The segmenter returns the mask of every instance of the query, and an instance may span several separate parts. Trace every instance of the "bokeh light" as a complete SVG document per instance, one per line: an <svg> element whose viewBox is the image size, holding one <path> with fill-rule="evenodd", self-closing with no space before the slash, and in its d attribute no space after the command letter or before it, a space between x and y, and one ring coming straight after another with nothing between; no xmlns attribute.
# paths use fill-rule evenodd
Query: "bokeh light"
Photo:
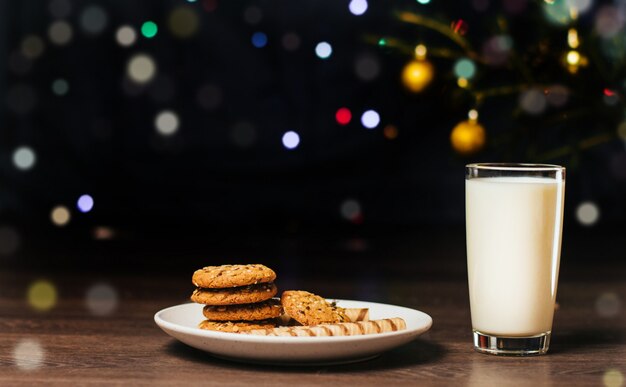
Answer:
<svg viewBox="0 0 626 387"><path fill-rule="evenodd" d="M351 0L349 4L349 11L354 15L358 16L363 14L367 11L368 7L368 3L367 0Z"/></svg>
<svg viewBox="0 0 626 387"><path fill-rule="evenodd" d="M415 0L420 4L424 4L422 5L429 4L431 0Z"/></svg>
<svg viewBox="0 0 626 387"><path fill-rule="evenodd" d="M623 31L623 29L626 17L623 11L613 6L607 5L602 7L596 12L594 22L595 30L602 38L609 39L614 37L619 33Z"/></svg>
<svg viewBox="0 0 626 387"><path fill-rule="evenodd" d="M346 107L342 107L337 110L335 114L335 118L338 124L342 125L346 125L349 124L352 118L352 114L350 110Z"/></svg>
<svg viewBox="0 0 626 387"><path fill-rule="evenodd" d="M132 45L136 42L137 38L137 34L134 28L128 25L125 25L118 28L116 32L116 40L118 44L124 47L128 47Z"/></svg>
<svg viewBox="0 0 626 387"><path fill-rule="evenodd" d="M482 52L486 62L490 65L495 66L499 66L505 64L508 60L510 52L513 47L513 39L508 35L497 35L488 39L482 46Z"/></svg>
<svg viewBox="0 0 626 387"><path fill-rule="evenodd" d="M216 85L212 84L208 84L201 87L196 94L196 98L198 105L204 109L211 110L215 109L219 107L222 101L222 92L220 87Z"/></svg>
<svg viewBox="0 0 626 387"><path fill-rule="evenodd" d="M29 35L24 38L21 43L21 53L27 58L31 59L35 59L42 55L44 51L45 47L44 41L38 36L34 35Z"/></svg>
<svg viewBox="0 0 626 387"><path fill-rule="evenodd" d="M114 238L116 234L115 230L110 227L104 226L98 226L93 229L93 238L97 240L110 240Z"/></svg>
<svg viewBox="0 0 626 387"><path fill-rule="evenodd" d="M35 151L31 148L26 146L17 147L13 153L13 158L12 156L13 163L18 169L23 170L29 170L35 165L36 161L36 155Z"/></svg>
<svg viewBox="0 0 626 387"><path fill-rule="evenodd" d="M595 203L588 201L580 203L577 207L576 212L576 217L578 221L582 225L587 226L591 226L597 223L599 219L600 215L600 211L598 207Z"/></svg>
<svg viewBox="0 0 626 387"><path fill-rule="evenodd" d="M377 78L380 72L380 66L379 59L375 56L371 54L362 54L357 57L355 61L355 71L356 75L360 80L365 81L371 81Z"/></svg>
<svg viewBox="0 0 626 387"><path fill-rule="evenodd" d="M178 116L176 113L170 110L166 110L158 113L155 119L154 125L158 133L165 136L170 136L177 132L180 124Z"/></svg>
<svg viewBox="0 0 626 387"><path fill-rule="evenodd" d="M30 371L40 368L45 359L45 353L44 349L37 339L20 339L12 350L12 357L13 361L17 367L24 371Z"/></svg>
<svg viewBox="0 0 626 387"><path fill-rule="evenodd" d="M547 106L547 99L545 95L541 90L535 89L530 89L521 93L519 99L519 104L522 109L527 113L533 115L538 115L544 112Z"/></svg>
<svg viewBox="0 0 626 387"><path fill-rule="evenodd" d="M268 42L268 38L266 34L262 32L255 32L252 36L251 41L253 45L257 48L261 48L266 46Z"/></svg>
<svg viewBox="0 0 626 387"><path fill-rule="evenodd" d="M199 29L199 18L194 8L187 6L180 6L173 10L168 17L168 26L173 36L183 39L193 37Z"/></svg>
<svg viewBox="0 0 626 387"><path fill-rule="evenodd" d="M29 305L35 310L43 312L50 310L56 305L57 299L57 291L54 285L50 281L44 280L37 280L30 285L27 292L27 300Z"/></svg>
<svg viewBox="0 0 626 387"><path fill-rule="evenodd" d="M93 209L94 203L93 197L87 194L84 194L79 197L77 201L77 207L81 212L85 213L89 212Z"/></svg>
<svg viewBox="0 0 626 387"><path fill-rule="evenodd" d="M546 91L545 94L547 102L551 105L557 107L562 107L568 102L570 93L568 87L558 84L550 86Z"/></svg>
<svg viewBox="0 0 626 387"><path fill-rule="evenodd" d="M316 45L315 50L316 55L321 59L325 59L329 58L332 54L332 46L327 42L321 42Z"/></svg>
<svg viewBox="0 0 626 387"><path fill-rule="evenodd" d="M362 114L361 118L361 122L364 127L368 129L373 129L377 127L379 125L380 121L380 116L378 112L374 110L367 110Z"/></svg>
<svg viewBox="0 0 626 387"><path fill-rule="evenodd" d="M603 293L596 299L595 306L596 311L599 316L605 318L609 318L617 316L621 310L621 301L618 295L612 292Z"/></svg>
<svg viewBox="0 0 626 387"><path fill-rule="evenodd" d="M340 208L340 213L343 218L349 221L353 222L357 222L362 217L362 213L361 204L357 200L353 199L346 199L341 203Z"/></svg>
<svg viewBox="0 0 626 387"><path fill-rule="evenodd" d="M622 387L624 383L624 377L621 371L616 369L608 369L603 375L603 383L605 387Z"/></svg>
<svg viewBox="0 0 626 387"><path fill-rule="evenodd" d="M459 154L465 156L475 154L483 148L486 142L486 133L484 128L475 119L470 119L461 122L454 127L450 135L450 141L453 149Z"/></svg>
<svg viewBox="0 0 626 387"><path fill-rule="evenodd" d="M90 5L84 9L80 16L80 25L84 31L90 34L98 34L102 32L106 28L108 21L108 17L106 11L102 8L98 6L94 5Z"/></svg>
<svg viewBox="0 0 626 387"><path fill-rule="evenodd" d="M548 2L544 1L541 5L544 12L544 16L549 23L556 25L567 25L573 21L572 14L570 6L570 0L552 0Z"/></svg>
<svg viewBox="0 0 626 387"><path fill-rule="evenodd" d="M453 71L456 76L460 78L470 79L474 76L476 71L476 67L473 61L467 58L463 58L456 61L454 65Z"/></svg>
<svg viewBox="0 0 626 387"><path fill-rule="evenodd" d="M13 227L7 226L0 226L0 255L5 256L10 256L16 253L19 248L21 243L21 239L19 233Z"/></svg>
<svg viewBox="0 0 626 387"><path fill-rule="evenodd" d="M133 81L137 83L142 84L146 83L152 80L156 73L157 67L155 62L152 57L146 54L135 54L129 61L127 65L127 73L129 78Z"/></svg>
<svg viewBox="0 0 626 387"><path fill-rule="evenodd" d="M285 133L284 133L282 137L282 142L284 147L288 149L294 149L298 147L300 143L300 138L299 134L294 131L289 131Z"/></svg>
<svg viewBox="0 0 626 387"><path fill-rule="evenodd" d="M283 35L281 41L282 46L288 51L293 51L297 50L300 46L301 44L301 40L298 34L297 34L293 32L288 32Z"/></svg>
<svg viewBox="0 0 626 387"><path fill-rule="evenodd" d="M257 132L255 127L250 122L242 121L237 123L231 128L230 135L231 140L233 144L241 148L248 148L252 146L256 142L257 136Z"/></svg>
<svg viewBox="0 0 626 387"><path fill-rule="evenodd" d="M64 79L61 78L54 80L51 87L54 94L58 96L62 96L66 95L69 91L69 83Z"/></svg>
<svg viewBox="0 0 626 387"><path fill-rule="evenodd" d="M73 30L70 24L64 21L54 21L50 26L48 30L48 37L50 41L54 44L61 46L68 44L72 40L73 34Z"/></svg>
<svg viewBox="0 0 626 387"><path fill-rule="evenodd" d="M254 25L260 23L263 17L263 15L262 11L259 7L255 6L249 6L244 10L243 17L244 21L249 24Z"/></svg>
<svg viewBox="0 0 626 387"><path fill-rule="evenodd" d="M147 21L142 24L141 29L141 34L146 38L150 39L156 36L158 32L158 27L156 23L152 21Z"/></svg>
<svg viewBox="0 0 626 387"><path fill-rule="evenodd" d="M391 124L387 124L383 130L383 134L386 139L389 140L393 140L397 138L399 134L399 132L396 126Z"/></svg>
<svg viewBox="0 0 626 387"><path fill-rule="evenodd" d="M412 60L404 66L401 76L402 83L409 91L417 93L423 91L432 81L434 73L434 68L430 62L423 60Z"/></svg>
<svg viewBox="0 0 626 387"><path fill-rule="evenodd" d="M90 313L95 316L101 317L109 315L115 311L118 305L118 293L112 286L106 283L98 283L91 286L87 291L85 297L85 304Z"/></svg>
<svg viewBox="0 0 626 387"><path fill-rule="evenodd" d="M60 205L53 208L50 215L51 220L53 224L57 226L62 227L68 224L71 219L71 215L67 207Z"/></svg>

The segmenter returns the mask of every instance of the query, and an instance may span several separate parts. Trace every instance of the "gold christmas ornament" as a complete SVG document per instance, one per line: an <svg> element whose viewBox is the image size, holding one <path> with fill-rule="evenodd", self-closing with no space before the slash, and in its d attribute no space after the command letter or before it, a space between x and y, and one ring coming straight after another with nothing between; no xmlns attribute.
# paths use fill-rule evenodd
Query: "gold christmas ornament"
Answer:
<svg viewBox="0 0 626 387"><path fill-rule="evenodd" d="M486 140L486 132L482 125L479 124L476 119L470 119L461 122L454 127L450 136L451 145L456 152L461 155L470 155L478 152L484 147Z"/></svg>
<svg viewBox="0 0 626 387"><path fill-rule="evenodd" d="M410 91L416 93L423 91L430 83L432 81L434 73L434 67L430 62L424 59L414 59L405 65L401 77L403 85Z"/></svg>

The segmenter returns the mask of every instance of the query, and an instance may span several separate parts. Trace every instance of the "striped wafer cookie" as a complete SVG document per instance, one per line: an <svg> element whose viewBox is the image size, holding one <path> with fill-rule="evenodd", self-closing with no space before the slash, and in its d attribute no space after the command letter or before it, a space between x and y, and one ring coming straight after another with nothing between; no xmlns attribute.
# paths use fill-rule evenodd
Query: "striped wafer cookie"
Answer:
<svg viewBox="0 0 626 387"><path fill-rule="evenodd" d="M365 321L369 320L369 308L344 308L343 310L348 318L350 322ZM301 324L294 320L289 316L284 314L279 317L279 325L284 326L301 326Z"/></svg>
<svg viewBox="0 0 626 387"><path fill-rule="evenodd" d="M312 326L301 326L281 327L270 329L256 329L245 332L246 334L268 336L302 336L306 337L315 336L340 336L363 335L397 331L406 329L406 322L401 318L389 318L391 319L372 320L368 321L338 323L330 324L323 324Z"/></svg>

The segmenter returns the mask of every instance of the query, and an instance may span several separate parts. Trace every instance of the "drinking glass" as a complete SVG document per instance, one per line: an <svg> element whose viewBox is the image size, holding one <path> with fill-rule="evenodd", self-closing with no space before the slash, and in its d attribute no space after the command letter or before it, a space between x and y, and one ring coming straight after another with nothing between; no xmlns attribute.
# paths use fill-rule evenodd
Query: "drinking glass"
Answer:
<svg viewBox="0 0 626 387"><path fill-rule="evenodd" d="M468 279L474 347L478 352L500 355L533 355L546 353L549 347L557 289L560 258L565 182L565 168L558 165L502 163L480 163L466 165L466 224Z"/></svg>

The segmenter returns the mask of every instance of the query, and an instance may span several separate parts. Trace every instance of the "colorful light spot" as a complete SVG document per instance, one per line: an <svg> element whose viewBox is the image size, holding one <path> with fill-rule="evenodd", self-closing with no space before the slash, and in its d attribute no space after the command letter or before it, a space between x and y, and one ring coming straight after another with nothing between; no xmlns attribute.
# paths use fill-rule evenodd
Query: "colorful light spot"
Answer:
<svg viewBox="0 0 626 387"><path fill-rule="evenodd" d="M175 112L169 110L165 110L157 114L154 124L156 129L158 133L164 136L168 136L172 135L177 132L180 124L178 116Z"/></svg>
<svg viewBox="0 0 626 387"><path fill-rule="evenodd" d="M266 34L262 32L257 32L252 35L251 41L253 45L257 48L261 48L266 46L268 42L268 38Z"/></svg>
<svg viewBox="0 0 626 387"><path fill-rule="evenodd" d="M368 8L368 4L367 0L351 0L349 4L349 9L352 14L356 16L360 16L366 12Z"/></svg>
<svg viewBox="0 0 626 387"><path fill-rule="evenodd" d="M379 125L380 121L380 115L374 110L367 110L362 114L361 118L361 122L364 127L368 129L373 129L377 127Z"/></svg>
<svg viewBox="0 0 626 387"><path fill-rule="evenodd" d="M352 118L352 114L350 110L347 108L343 107L339 109L338 109L335 115L335 118L338 124L342 125L346 125L349 124Z"/></svg>
<svg viewBox="0 0 626 387"><path fill-rule="evenodd" d="M152 57L146 54L135 54L129 61L127 65L127 73L129 78L136 83L143 84L148 82L152 80L156 73L157 69L156 64Z"/></svg>
<svg viewBox="0 0 626 387"><path fill-rule="evenodd" d="M69 91L69 83L64 79L56 79L52 84L52 90L54 94L58 96L62 96L66 95Z"/></svg>
<svg viewBox="0 0 626 387"><path fill-rule="evenodd" d="M460 78L470 79L474 76L476 71L476 67L473 61L467 58L462 58L457 61L454 65L454 69L453 70L456 76Z"/></svg>
<svg viewBox="0 0 626 387"><path fill-rule="evenodd" d="M282 137L282 142L285 148L292 150L298 147L300 143L300 138L299 134L294 131L287 131Z"/></svg>
<svg viewBox="0 0 626 387"><path fill-rule="evenodd" d="M158 27L156 23L152 21L147 21L142 24L141 28L141 32L144 37L149 39L154 37L157 35L158 31Z"/></svg>
<svg viewBox="0 0 626 387"><path fill-rule="evenodd" d="M116 40L118 44L124 47L128 47L132 45L136 42L137 36L135 29L130 26L126 25L118 28L116 32Z"/></svg>
<svg viewBox="0 0 626 387"><path fill-rule="evenodd" d="M87 292L85 298L85 303L87 308L91 313L92 315L101 317L109 315L114 312L118 305L118 295L116 290L111 286L105 283L99 283L90 287Z"/></svg>
<svg viewBox="0 0 626 387"><path fill-rule="evenodd" d="M57 292L55 286L50 282L46 280L39 280L32 283L29 287L27 293L27 300L29 305L36 310L41 311L48 311L56 305L57 299Z"/></svg>
<svg viewBox="0 0 626 387"><path fill-rule="evenodd" d="M71 215L67 207L63 206L57 206L52 209L50 216L52 223L57 226L62 227L68 224L71 218Z"/></svg>
<svg viewBox="0 0 626 387"><path fill-rule="evenodd" d="M600 211L597 205L593 202L587 201L579 204L576 210L576 217L579 223L584 226L591 226L595 224L599 219L600 215Z"/></svg>
<svg viewBox="0 0 626 387"><path fill-rule="evenodd" d="M86 213L92 210L94 205L94 201L92 197L87 194L83 194L85 195L81 195L77 201L77 207L81 212Z"/></svg>
<svg viewBox="0 0 626 387"><path fill-rule="evenodd" d="M16 149L13 154L13 162L16 167L21 170L29 170L35 165L36 161L36 155L33 149L27 146L23 146Z"/></svg>
<svg viewBox="0 0 626 387"><path fill-rule="evenodd" d="M321 42L316 45L315 52L318 57L322 59L326 59L330 57L332 54L332 46L327 42Z"/></svg>

